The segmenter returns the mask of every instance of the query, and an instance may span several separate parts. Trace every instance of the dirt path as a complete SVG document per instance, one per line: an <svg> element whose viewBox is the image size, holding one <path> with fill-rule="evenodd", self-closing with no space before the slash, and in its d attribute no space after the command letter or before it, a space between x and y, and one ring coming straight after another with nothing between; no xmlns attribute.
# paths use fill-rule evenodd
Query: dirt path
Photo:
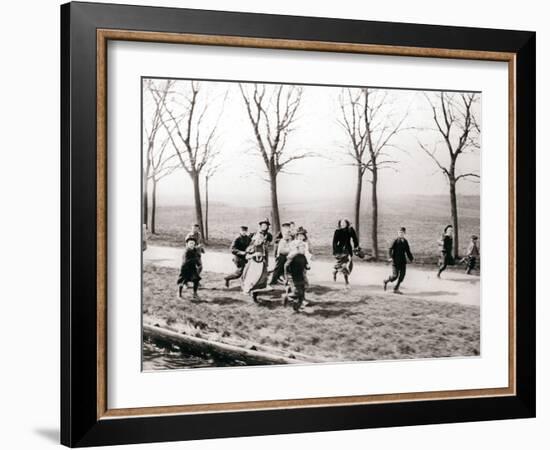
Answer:
<svg viewBox="0 0 550 450"><path fill-rule="evenodd" d="M466 305L480 305L480 291L479 276L474 276L454 271L444 272L441 279L437 279L435 271L409 264L407 268L407 273L404 283L400 286L403 293L410 297L421 298L426 300L454 302ZM351 290L354 284L372 288L374 292L383 293L382 280L387 277L391 269L390 265L377 264L359 261L356 258L351 280ZM143 255L144 262L163 267L179 268L183 252L179 248L155 246L150 245ZM229 273L235 271L229 252L213 251L206 252L203 256L203 266L205 271L220 273ZM333 262L314 259L311 264L311 269L308 273L310 283L327 284L334 285L332 277ZM388 295L392 295L391 290L391 285L388 285ZM343 286L341 278L337 284ZM272 257L270 263L274 263Z"/></svg>

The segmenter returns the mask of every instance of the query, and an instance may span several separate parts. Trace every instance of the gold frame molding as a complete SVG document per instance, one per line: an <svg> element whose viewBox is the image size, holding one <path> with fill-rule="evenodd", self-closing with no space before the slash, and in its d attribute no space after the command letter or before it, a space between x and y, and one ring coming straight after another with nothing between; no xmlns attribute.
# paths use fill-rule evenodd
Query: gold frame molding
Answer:
<svg viewBox="0 0 550 450"><path fill-rule="evenodd" d="M515 172L516 151L515 140L516 118L515 100L516 96L516 57L514 53L414 47L276 39L253 38L230 36L150 32L108 29L97 29L97 36L97 339L97 419L114 419L123 417L228 412L234 411L318 407L428 400L439 400L481 397L512 396L516 394L516 241L516 185ZM107 403L107 292L106 288L107 272L107 186L107 44L109 40L224 46L275 49L372 54L398 56L483 60L507 62L509 77L509 130L508 134L509 180L509 225L508 241L509 249L509 297L508 387L483 389L457 390L375 395L329 397L237 402L194 405L157 406L133 408L109 409Z"/></svg>

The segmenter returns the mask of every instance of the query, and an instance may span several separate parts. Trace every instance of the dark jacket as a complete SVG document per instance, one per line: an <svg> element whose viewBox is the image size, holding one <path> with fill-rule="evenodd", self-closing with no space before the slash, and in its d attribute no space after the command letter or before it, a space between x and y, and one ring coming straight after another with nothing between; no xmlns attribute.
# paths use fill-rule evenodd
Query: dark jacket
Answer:
<svg viewBox="0 0 550 450"><path fill-rule="evenodd" d="M200 250L196 248L192 249L186 248L183 255L181 267L179 276L177 282L178 284L193 281L197 281L201 279L199 271L199 267L201 264L201 257Z"/></svg>
<svg viewBox="0 0 550 450"><path fill-rule="evenodd" d="M408 242L405 238L396 238L393 242L389 250L389 255L392 259L394 265L403 265L407 264L407 257L411 263L414 259L410 250Z"/></svg>
<svg viewBox="0 0 550 450"><path fill-rule="evenodd" d="M452 237L445 235L443 235L441 241L441 251L446 254L451 255L452 253L453 241Z"/></svg>
<svg viewBox="0 0 550 450"><path fill-rule="evenodd" d="M307 264L307 259L305 255L298 253L293 256L291 260L287 260L285 264L285 271L290 274L293 282L296 286L303 286L306 280L305 275Z"/></svg>
<svg viewBox="0 0 550 450"><path fill-rule="evenodd" d="M233 255L241 257L246 257L246 251L250 244L251 240L251 236L247 234L248 235L240 235L235 238L232 243L230 248Z"/></svg>
<svg viewBox="0 0 550 450"><path fill-rule="evenodd" d="M353 250L359 246L358 238L354 228L350 226L346 228L340 228L335 230L333 240L333 255L344 254L353 255Z"/></svg>

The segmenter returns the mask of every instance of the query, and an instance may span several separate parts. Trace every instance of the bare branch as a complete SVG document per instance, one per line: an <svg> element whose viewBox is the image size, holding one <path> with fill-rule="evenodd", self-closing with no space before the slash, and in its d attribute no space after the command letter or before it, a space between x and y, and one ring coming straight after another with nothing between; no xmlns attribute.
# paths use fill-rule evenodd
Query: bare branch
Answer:
<svg viewBox="0 0 550 450"><path fill-rule="evenodd" d="M288 138L294 130L293 126L295 122L301 101L302 87L290 85L268 85L255 83L251 85L247 84L238 84L244 102L248 118L252 128L256 142L256 150L262 159L266 169L273 177L291 162L316 155L311 152L289 152L287 148Z"/></svg>

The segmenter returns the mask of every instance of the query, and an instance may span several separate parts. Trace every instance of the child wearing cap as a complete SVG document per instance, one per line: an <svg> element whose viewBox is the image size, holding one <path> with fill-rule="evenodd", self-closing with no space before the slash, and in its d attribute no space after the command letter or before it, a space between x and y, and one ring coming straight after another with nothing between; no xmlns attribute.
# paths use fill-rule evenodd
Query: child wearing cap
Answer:
<svg viewBox="0 0 550 450"><path fill-rule="evenodd" d="M248 226L241 226L239 235L232 242L230 249L233 256L233 262L237 269L231 274L228 275L224 278L226 287L229 288L230 281L241 278L245 266L247 262L247 249L249 248L251 241L251 237L248 231Z"/></svg>
<svg viewBox="0 0 550 450"><path fill-rule="evenodd" d="M470 274L473 269L475 269L477 262L477 260L480 254L479 249L477 245L478 238L476 235L472 235L471 240L468 247L465 259L466 261L466 274Z"/></svg>
<svg viewBox="0 0 550 450"><path fill-rule="evenodd" d="M192 283L193 289L193 298L198 298L197 292L199 285L199 281L201 280L199 268L201 266L200 251L196 246L197 242L193 236L188 236L186 239L186 248L184 252L179 275L177 280L178 290L178 295L181 299L183 288L188 286L188 283Z"/></svg>
<svg viewBox="0 0 550 450"><path fill-rule="evenodd" d="M407 258L411 263L413 260L413 256L410 250L409 243L405 237L406 229L405 227L401 227L398 232L398 237L393 242L389 250L389 256L392 263L392 274L383 282L384 290L385 291L388 283L391 283L397 280L397 282L394 288L393 293L402 294L399 288L405 277L406 272Z"/></svg>
<svg viewBox="0 0 550 450"><path fill-rule="evenodd" d="M294 300L293 305L294 310L298 312L301 306L306 303L305 293L309 284L306 271L310 269L310 263L312 256L309 250L309 244L307 240L307 231L300 226L296 233L296 239L290 243L291 249L287 257L284 268L285 276L289 283L289 286L286 298L290 298Z"/></svg>
<svg viewBox="0 0 550 450"><path fill-rule="evenodd" d="M251 236L251 241L246 253L247 263L243 271L242 278L241 287L244 293L251 295L253 300L257 302L257 297L260 291L264 290L267 286L268 278L268 261L269 249L273 239L272 235L269 231L270 221L267 218L259 222L259 230Z"/></svg>
<svg viewBox="0 0 550 450"><path fill-rule="evenodd" d="M290 234L290 223L283 223L281 226L281 230L275 239L275 265L273 269L269 285L273 287L280 283L280 279L284 273L284 267L289 253L291 249L291 245L293 241L293 238Z"/></svg>
<svg viewBox="0 0 550 450"><path fill-rule="evenodd" d="M195 246L199 253L199 274L201 273L203 268L202 263L202 256L205 252L202 236L200 229L199 224L196 223L191 226L190 232L186 236L186 240L191 237L195 240L196 244Z"/></svg>

